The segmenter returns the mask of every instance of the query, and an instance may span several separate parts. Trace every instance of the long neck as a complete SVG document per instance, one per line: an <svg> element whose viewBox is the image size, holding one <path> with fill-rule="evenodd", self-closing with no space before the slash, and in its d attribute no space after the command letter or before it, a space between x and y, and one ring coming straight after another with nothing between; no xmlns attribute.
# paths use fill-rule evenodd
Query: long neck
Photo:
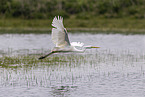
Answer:
<svg viewBox="0 0 145 97"><path fill-rule="evenodd" d="M84 52L85 52L86 49L91 49L93 47L89 46L84 46L81 51Z"/></svg>
<svg viewBox="0 0 145 97"><path fill-rule="evenodd" d="M86 51L85 50L88 48L84 47L80 50L75 48L76 50L74 51L82 53Z"/></svg>

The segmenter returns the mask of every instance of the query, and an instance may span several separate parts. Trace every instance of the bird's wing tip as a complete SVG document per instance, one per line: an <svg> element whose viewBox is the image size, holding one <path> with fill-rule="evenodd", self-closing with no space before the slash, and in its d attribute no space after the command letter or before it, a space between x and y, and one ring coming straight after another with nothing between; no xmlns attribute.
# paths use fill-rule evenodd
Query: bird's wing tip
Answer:
<svg viewBox="0 0 145 97"><path fill-rule="evenodd" d="M64 19L60 16L56 17L56 15L53 20L51 25L54 27L61 29L64 29L63 20Z"/></svg>

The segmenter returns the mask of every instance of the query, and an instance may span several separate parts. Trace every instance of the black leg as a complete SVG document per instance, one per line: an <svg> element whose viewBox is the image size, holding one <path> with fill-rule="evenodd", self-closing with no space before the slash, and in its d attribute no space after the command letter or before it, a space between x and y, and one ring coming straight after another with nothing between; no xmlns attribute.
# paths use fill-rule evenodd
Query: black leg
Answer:
<svg viewBox="0 0 145 97"><path fill-rule="evenodd" d="M38 59L43 59L54 53L55 52L51 52L47 54L48 55L42 56Z"/></svg>

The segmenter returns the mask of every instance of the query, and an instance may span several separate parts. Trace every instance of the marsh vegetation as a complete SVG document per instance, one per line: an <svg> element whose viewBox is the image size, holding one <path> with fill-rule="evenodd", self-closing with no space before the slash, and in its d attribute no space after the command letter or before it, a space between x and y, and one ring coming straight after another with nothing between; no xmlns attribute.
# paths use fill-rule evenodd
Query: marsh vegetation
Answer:
<svg viewBox="0 0 145 97"><path fill-rule="evenodd" d="M74 40L84 42L89 45L90 44L94 44L95 46L99 46L102 48L89 50L84 53L75 54L71 53L63 54L56 54L47 58L43 60L38 60L39 57L49 52L53 46L49 34L0 34L0 40L5 40L5 42L0 44L1 45L0 56L0 87L3 91L0 91L0 96L9 96L13 97L18 96L30 97L37 96L51 96L49 97L58 96L62 96L75 97L82 96L93 97L95 96L106 97L114 95L118 97L127 96L137 96L144 97L144 81L145 65L144 67L145 59L145 46L141 44L143 44L145 40L144 35L135 35L105 34L70 34L70 40ZM3 45L4 43L10 41L9 45ZM7 37L7 40L4 39Z"/></svg>
<svg viewBox="0 0 145 97"><path fill-rule="evenodd" d="M70 32L74 32L78 31L80 32L84 31L89 32L115 33L124 33L124 32L128 34L144 34L145 32L144 26L145 26L144 6L145 2L144 0L112 0L94 0L90 2L89 0L68 0L70 1L64 0L35 0L35 2L32 1L34 0L1 0L0 9L0 18L1 16L0 23L0 33L50 33L52 28L51 23L54 16L58 16L59 15L64 17L64 24L66 28L70 28L69 30Z"/></svg>
<svg viewBox="0 0 145 97"><path fill-rule="evenodd" d="M70 97L113 97L144 97L145 91L145 53L145 16L144 12L145 6L145 0L92 0L90 3L90 0L0 0L0 71L0 96L3 97ZM97 46L102 47L98 49L87 50L85 53L73 54L75 53L55 54L43 60L38 60L39 57L50 52L54 45L51 40L51 29L52 17L60 15L64 17L64 25L67 29L69 33L70 42L73 40L82 42L88 45Z"/></svg>

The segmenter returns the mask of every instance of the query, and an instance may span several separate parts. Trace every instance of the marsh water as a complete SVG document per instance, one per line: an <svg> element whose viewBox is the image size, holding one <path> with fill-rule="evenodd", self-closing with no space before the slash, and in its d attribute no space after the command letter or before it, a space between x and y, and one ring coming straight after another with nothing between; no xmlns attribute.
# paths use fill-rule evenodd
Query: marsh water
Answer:
<svg viewBox="0 0 145 97"><path fill-rule="evenodd" d="M79 41L84 43L86 45L98 46L102 48L88 50L84 53L74 54L75 53L60 54L56 54L47 58L47 61L43 62L43 60L39 62L28 64L23 61L20 62L26 64L17 64L18 67L15 67L15 62L14 62L6 67L0 66L0 97L145 97L145 44L145 35L131 35L109 34L69 34L70 42ZM49 52L54 46L51 40L51 34L2 34L0 37L0 53L1 61L5 56L9 57L26 56L34 56L36 60L42 55ZM24 61L31 60L31 58Z"/></svg>

